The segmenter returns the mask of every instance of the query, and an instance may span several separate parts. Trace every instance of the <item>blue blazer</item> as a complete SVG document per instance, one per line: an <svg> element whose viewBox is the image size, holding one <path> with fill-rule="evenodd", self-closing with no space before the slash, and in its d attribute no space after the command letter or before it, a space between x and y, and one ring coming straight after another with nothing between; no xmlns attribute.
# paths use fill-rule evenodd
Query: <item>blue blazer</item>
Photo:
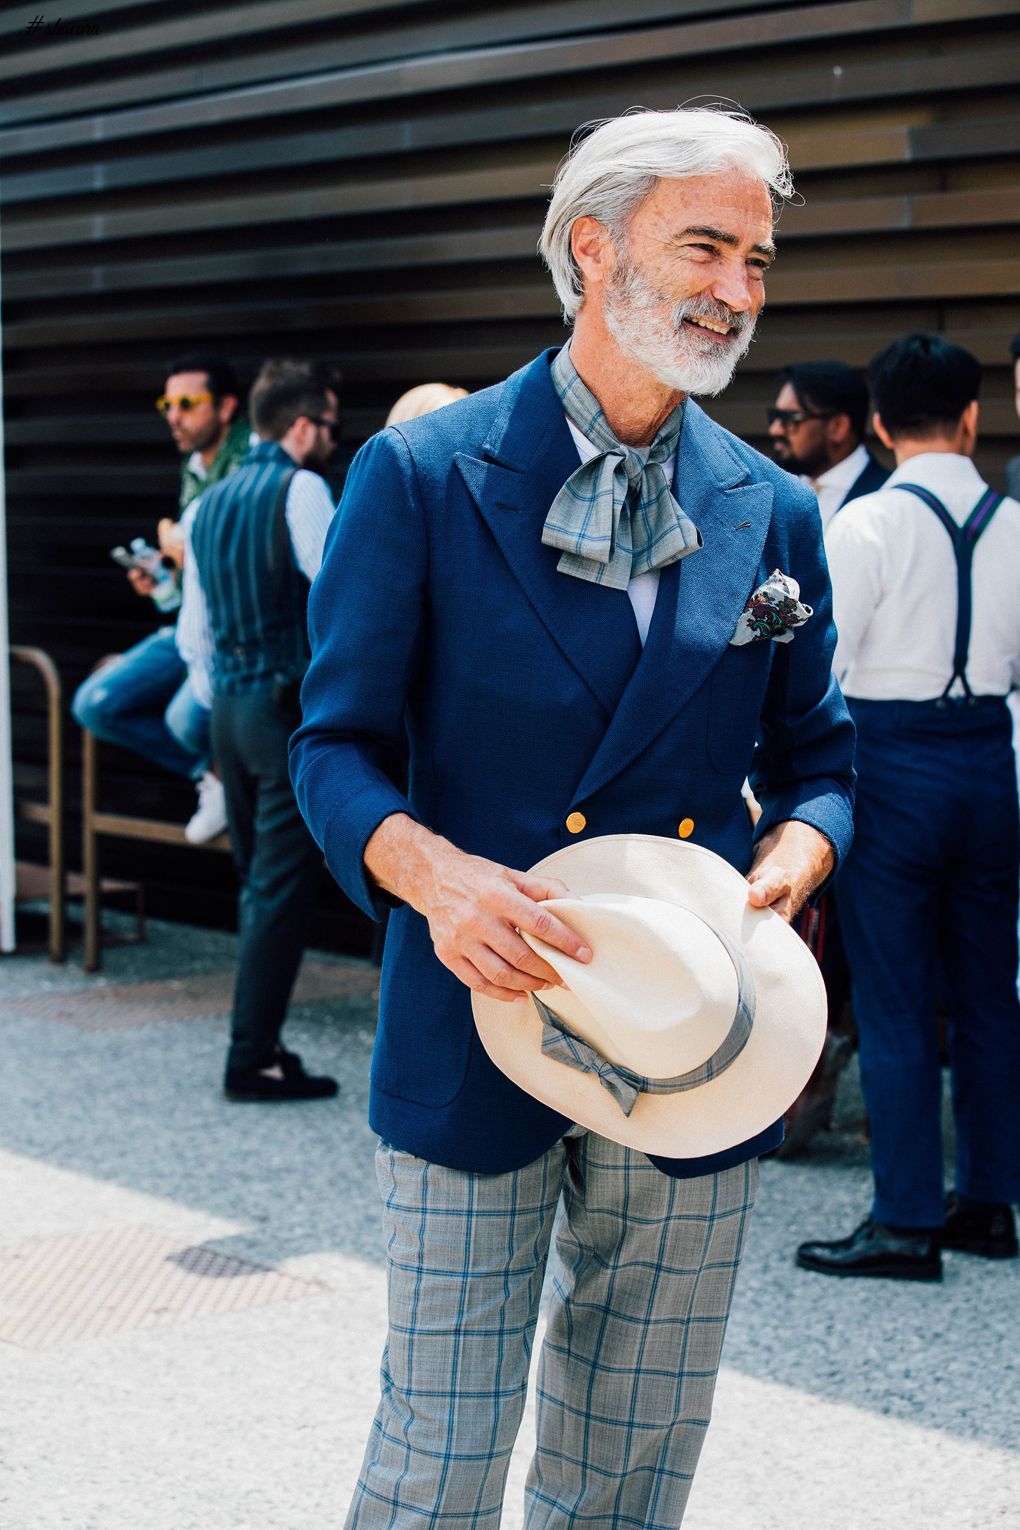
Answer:
<svg viewBox="0 0 1020 1530"><path fill-rule="evenodd" d="M816 503L809 490L686 403L678 457L678 497L703 534L704 548L662 571L650 632L642 651L628 595L558 573L558 553L540 542L544 516L579 458L549 376L551 350L495 388L373 437L355 457L309 602L312 661L303 687L304 720L292 743L292 776L300 806L337 882L363 910L378 917L386 902L364 872L363 846L386 815L405 811L464 850L523 870L573 839L566 820L580 811L587 836L632 831L674 837L683 818L694 819L693 837L746 872L752 858L752 834L740 789L749 774L764 811L758 832L792 817L814 824L844 855L851 837L853 727L830 670L835 634ZM390 916L381 979L380 1018L371 1076L370 1124L394 1146L454 1168L501 1173L533 1161L560 1137L570 1123L511 1084L490 1062L475 1034L468 990L435 958L425 918L400 905ZM728 644L752 590L776 568L793 575L814 615L789 643ZM781 1141L781 1123L747 1144L709 1159L652 1160L677 1177L706 1173L758 1154Z"/></svg>

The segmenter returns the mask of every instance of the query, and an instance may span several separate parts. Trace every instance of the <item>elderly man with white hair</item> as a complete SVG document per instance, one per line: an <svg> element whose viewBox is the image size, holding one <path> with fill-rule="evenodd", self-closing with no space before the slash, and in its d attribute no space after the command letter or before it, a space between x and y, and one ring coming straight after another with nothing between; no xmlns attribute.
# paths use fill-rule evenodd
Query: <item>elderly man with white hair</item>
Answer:
<svg viewBox="0 0 1020 1530"><path fill-rule="evenodd" d="M501 384L372 438L355 459L309 606L313 654L291 761L298 800L337 880L370 915L390 909L369 1104L387 1227L390 1323L379 1404L348 1526L498 1526L509 1458L520 1422L545 1269L556 1224L547 1328L538 1380L537 1448L526 1488L528 1530L680 1525L708 1419L732 1292L757 1181L757 1157L781 1141L782 1124L767 1114L739 1137L684 1135L685 1094L661 1109L678 1130L669 1150L639 1151L553 1107L494 1065L472 1021L472 994L516 1045L556 1001L560 966L600 959L546 901L568 889L536 864L557 851L623 843L711 861L737 883L736 925L791 915L829 878L850 840L853 729L831 672L831 600L814 497L786 473L711 422L690 396L721 392L750 343L774 255L774 208L793 189L780 141L737 111L630 112L579 137L556 178L541 244L572 335ZM755 1073L745 1063L740 1119L754 1120ZM740 793L748 775L763 811L753 832Z"/></svg>

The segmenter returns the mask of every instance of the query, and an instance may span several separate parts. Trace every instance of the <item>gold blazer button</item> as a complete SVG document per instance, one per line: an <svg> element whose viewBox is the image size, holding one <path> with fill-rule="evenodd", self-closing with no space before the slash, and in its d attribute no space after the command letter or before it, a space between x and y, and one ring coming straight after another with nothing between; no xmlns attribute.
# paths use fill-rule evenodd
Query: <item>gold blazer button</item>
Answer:
<svg viewBox="0 0 1020 1530"><path fill-rule="evenodd" d="M694 821L691 817L686 817L679 823L677 832L679 837L683 839L689 838L693 833L695 826Z"/></svg>
<svg viewBox="0 0 1020 1530"><path fill-rule="evenodd" d="M587 820L584 814L578 811L573 811L566 819L565 823L566 827L571 834L579 834L587 827Z"/></svg>

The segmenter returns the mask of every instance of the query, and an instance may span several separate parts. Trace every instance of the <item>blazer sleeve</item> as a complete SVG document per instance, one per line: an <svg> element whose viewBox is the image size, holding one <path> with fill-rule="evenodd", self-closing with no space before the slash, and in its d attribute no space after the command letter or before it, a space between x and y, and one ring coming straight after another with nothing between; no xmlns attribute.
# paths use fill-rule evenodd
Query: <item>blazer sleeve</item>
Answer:
<svg viewBox="0 0 1020 1530"><path fill-rule="evenodd" d="M853 767L855 730L831 667L837 634L833 622L831 589L817 511L798 492L789 500L775 556L783 560L778 566L792 573L800 585L801 600L812 607L814 613L788 644L777 644L762 712L750 781L763 812L755 830L755 841L780 822L796 819L812 825L831 841L838 866L851 845L855 773Z"/></svg>
<svg viewBox="0 0 1020 1530"><path fill-rule="evenodd" d="M290 769L298 805L337 882L359 907L376 919L393 901L368 878L363 862L364 846L381 821L395 812L416 816L403 789L407 763L406 708L422 647L428 556L424 519L414 466L402 437L391 429L369 440L353 460L339 508L328 531L321 569L311 588L308 611L311 659L302 690L303 722L291 740Z"/></svg>

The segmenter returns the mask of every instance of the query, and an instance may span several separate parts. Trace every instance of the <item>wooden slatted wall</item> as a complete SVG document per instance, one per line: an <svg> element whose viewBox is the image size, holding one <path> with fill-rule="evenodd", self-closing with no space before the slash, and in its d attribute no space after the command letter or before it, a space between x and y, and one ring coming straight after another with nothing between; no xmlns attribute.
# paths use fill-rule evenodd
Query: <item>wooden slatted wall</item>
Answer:
<svg viewBox="0 0 1020 1530"><path fill-rule="evenodd" d="M1015 0L857 0L817 4L759 0L575 0L457 5L436 0L176 0L68 0L62 9L34 0L0 15L0 135L12 640L47 647L72 688L99 654L131 644L147 631L147 616L106 556L110 545L152 527L174 504L177 461L152 404L170 356L197 346L222 351L248 380L267 353L325 353L344 368L347 451L379 425L391 401L409 384L438 377L473 389L502 375L563 334L551 286L534 254L548 182L577 124L636 105L669 106L699 98L738 100L787 139L804 204L786 209L761 334L730 393L710 407L728 427L764 446L764 411L785 361L838 357L862 366L883 343L914 327L939 329L972 348L988 368L981 463L995 482L1016 443L1007 344L1020 325L1020 17ZM156 905L225 918L232 890L225 866L171 851L150 861ZM189 807L159 775L123 757L107 771L116 795L141 810ZM29 698L18 693L19 768L38 771L42 734ZM113 863L138 865L136 846Z"/></svg>

